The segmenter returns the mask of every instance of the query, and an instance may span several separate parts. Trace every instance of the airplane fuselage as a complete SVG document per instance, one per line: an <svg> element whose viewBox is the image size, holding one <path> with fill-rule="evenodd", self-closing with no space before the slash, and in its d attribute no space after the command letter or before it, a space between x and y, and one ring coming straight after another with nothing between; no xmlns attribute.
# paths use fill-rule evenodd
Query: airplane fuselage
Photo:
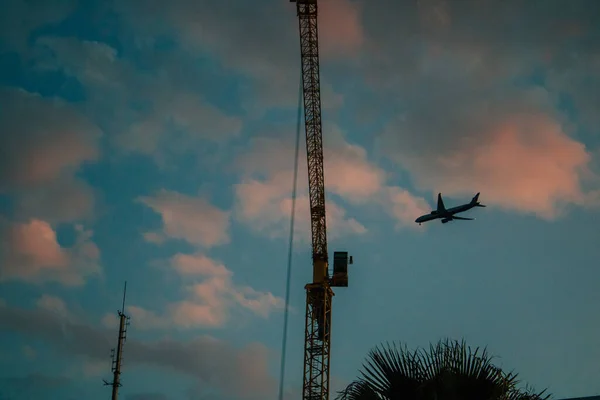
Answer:
<svg viewBox="0 0 600 400"><path fill-rule="evenodd" d="M447 209L445 212L439 212L435 210L428 214L423 215L417 218L415 222L420 223L426 222L437 219L450 218L459 213L467 211L475 207L475 205L467 204L458 206Z"/></svg>
<svg viewBox="0 0 600 400"><path fill-rule="evenodd" d="M415 222L419 224L437 219L441 219L443 224L455 220L472 220L473 218L458 217L456 214L464 212L476 207L486 207L479 202L479 193L476 194L470 202L462 205L450 208L445 207L441 193L438 193L438 199L437 210L433 210L431 213L423 215L416 219Z"/></svg>

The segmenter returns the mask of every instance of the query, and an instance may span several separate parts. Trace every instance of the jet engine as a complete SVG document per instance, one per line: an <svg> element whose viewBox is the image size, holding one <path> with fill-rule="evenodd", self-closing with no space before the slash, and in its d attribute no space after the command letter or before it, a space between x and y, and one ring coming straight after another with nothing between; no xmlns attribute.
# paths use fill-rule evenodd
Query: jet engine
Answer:
<svg viewBox="0 0 600 400"><path fill-rule="evenodd" d="M449 222L452 221L452 218L445 218L440 222L444 223L444 224Z"/></svg>

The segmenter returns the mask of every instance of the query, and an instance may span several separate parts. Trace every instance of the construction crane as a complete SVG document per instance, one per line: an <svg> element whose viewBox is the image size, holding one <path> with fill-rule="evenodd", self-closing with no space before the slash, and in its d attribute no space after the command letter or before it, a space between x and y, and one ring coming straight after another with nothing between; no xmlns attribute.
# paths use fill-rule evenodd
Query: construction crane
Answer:
<svg viewBox="0 0 600 400"><path fill-rule="evenodd" d="M347 252L334 252L334 273L329 276L326 221L323 146L320 89L320 82L317 17L318 13L317 0L289 0L296 3L299 23L303 93L308 171L312 243L313 281L306 285L306 307L304 361L303 400L329 400L330 362L331 309L333 293L332 287L348 287L348 266L352 261Z"/></svg>

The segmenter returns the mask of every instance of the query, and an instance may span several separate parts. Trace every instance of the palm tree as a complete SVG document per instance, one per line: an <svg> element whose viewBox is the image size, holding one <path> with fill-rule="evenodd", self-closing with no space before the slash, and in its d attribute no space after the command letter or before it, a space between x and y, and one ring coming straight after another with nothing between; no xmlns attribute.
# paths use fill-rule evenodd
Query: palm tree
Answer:
<svg viewBox="0 0 600 400"><path fill-rule="evenodd" d="M431 345L428 352L419 348L412 353L405 347L399 347L395 344L378 347L370 351L360 377L339 393L338 400L547 400L550 396L542 397L545 391L537 393L530 389L521 390L517 386L517 375L513 373L506 373L492 364L492 358L485 349L480 352L478 347L473 350L463 342L447 340L438 342L435 346Z"/></svg>

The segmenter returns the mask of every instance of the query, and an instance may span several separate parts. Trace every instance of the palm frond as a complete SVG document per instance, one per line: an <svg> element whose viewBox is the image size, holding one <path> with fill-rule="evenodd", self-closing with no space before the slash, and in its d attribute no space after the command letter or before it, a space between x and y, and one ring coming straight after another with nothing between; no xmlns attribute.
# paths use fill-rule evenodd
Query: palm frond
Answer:
<svg viewBox="0 0 600 400"><path fill-rule="evenodd" d="M361 371L359 379L348 386L344 391L340 392L339 400L493 400L547 400L551 396L542 397L545 392L536 393L531 390L522 391L517 388L517 373L506 373L492 363L494 358L488 353L486 348L470 348L465 342L446 339L434 345L430 343L429 350L418 349L413 352L409 351L406 346L399 346L394 343L376 347L370 351Z"/></svg>
<svg viewBox="0 0 600 400"><path fill-rule="evenodd" d="M362 380L356 380L349 385L343 390L338 392L338 397L337 395L336 400L383 400L371 386L366 382Z"/></svg>
<svg viewBox="0 0 600 400"><path fill-rule="evenodd" d="M407 347L398 347L394 342L391 346L388 342L385 347L383 346L374 348L370 353L361 373L361 378L367 383L379 394L384 398L393 398L393 393L414 393L420 385L422 373L420 366L417 360L417 353L408 351Z"/></svg>
<svg viewBox="0 0 600 400"><path fill-rule="evenodd" d="M511 391L506 398L506 400L548 400L551 396L551 394L546 394L547 390L546 389L540 392L535 391L532 387L526 385L525 389L518 389L516 388Z"/></svg>

